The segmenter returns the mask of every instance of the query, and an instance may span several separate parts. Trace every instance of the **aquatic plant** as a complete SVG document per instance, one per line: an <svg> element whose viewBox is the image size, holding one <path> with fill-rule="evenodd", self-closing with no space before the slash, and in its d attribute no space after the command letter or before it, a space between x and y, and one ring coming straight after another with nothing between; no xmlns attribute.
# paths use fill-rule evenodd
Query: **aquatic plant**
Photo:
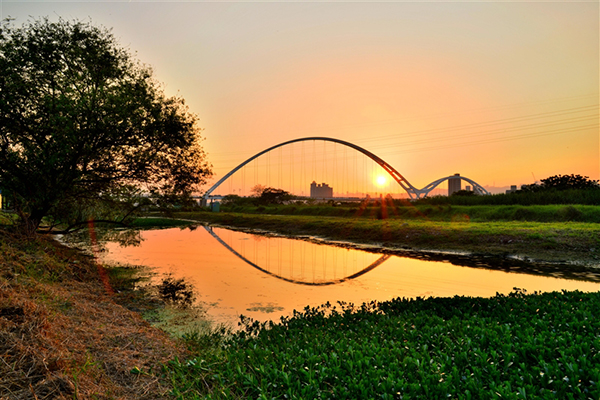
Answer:
<svg viewBox="0 0 600 400"><path fill-rule="evenodd" d="M191 306L195 298L193 286L182 278L178 279L169 274L162 279L161 283L157 285L158 295L162 300L179 306L184 308Z"/></svg>
<svg viewBox="0 0 600 400"><path fill-rule="evenodd" d="M309 308L275 324L261 324L248 319L242 321L242 330L231 337L218 357L199 356L185 362L173 361L167 368L174 388L173 393L180 398L252 398L257 399L278 398L301 399L334 398L339 399L373 398L392 399L427 398L598 398L600 394L600 320L598 316L600 293L562 292L528 295L518 290L507 296L499 294L492 298L469 298L465 297L400 299L382 303L370 303L355 307L347 304Z"/></svg>

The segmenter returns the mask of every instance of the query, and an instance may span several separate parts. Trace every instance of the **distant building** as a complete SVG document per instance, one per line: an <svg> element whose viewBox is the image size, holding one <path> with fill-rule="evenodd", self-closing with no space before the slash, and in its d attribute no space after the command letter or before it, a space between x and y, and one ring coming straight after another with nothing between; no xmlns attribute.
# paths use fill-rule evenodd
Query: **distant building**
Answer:
<svg viewBox="0 0 600 400"><path fill-rule="evenodd" d="M465 188L466 191L472 191L472 189L470 185L466 185Z"/></svg>
<svg viewBox="0 0 600 400"><path fill-rule="evenodd" d="M313 198L333 198L333 188L331 187L327 184L326 183L318 184L314 181L313 181L310 186L310 197Z"/></svg>
<svg viewBox="0 0 600 400"><path fill-rule="evenodd" d="M511 185L511 188L508 190L506 190L506 194L508 194L513 193L517 191L517 186L515 185Z"/></svg>
<svg viewBox="0 0 600 400"><path fill-rule="evenodd" d="M454 176L448 179L448 196L452 195L452 194L461 190L461 182L462 180L459 173L455 173Z"/></svg>

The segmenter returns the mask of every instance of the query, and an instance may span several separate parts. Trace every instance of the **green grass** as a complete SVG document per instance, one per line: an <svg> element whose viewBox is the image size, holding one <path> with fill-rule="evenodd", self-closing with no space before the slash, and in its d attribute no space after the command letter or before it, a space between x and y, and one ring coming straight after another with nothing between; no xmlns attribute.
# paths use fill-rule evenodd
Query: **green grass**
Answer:
<svg viewBox="0 0 600 400"><path fill-rule="evenodd" d="M555 204L568 205L600 205L600 189L569 189L567 190L548 190L533 192L523 192L519 191L514 193L489 195L483 196L438 196L428 197L415 201L415 204L422 205L507 205L522 205L526 206L535 205L551 205Z"/></svg>
<svg viewBox="0 0 600 400"><path fill-rule="evenodd" d="M438 221L427 219L391 219L381 220L365 218L351 218L324 216L244 214L234 213L202 213L177 213L176 217L242 228L267 230L287 235L312 235L334 240L340 240L386 246L392 248L419 250L457 251L498 255L514 254L530 258L548 261L558 261L573 260L597 264L600 259L600 225L595 223L571 222L487 221L478 222L473 219L464 219L456 222Z"/></svg>
<svg viewBox="0 0 600 400"><path fill-rule="evenodd" d="M389 302L365 304L357 308L347 305L336 308L328 305L303 311L274 325L263 325L246 320L245 329L230 338L220 352L205 352L185 362L173 361L166 368L175 395L182 399L206 398L211 399L268 399L277 398L300 399L346 399L369 398L394 399L434 398L485 399L489 398L596 399L600 397L600 317L600 293L569 292L526 295L518 291L507 296L499 295L489 299L460 297L407 300L397 299Z"/></svg>
<svg viewBox="0 0 600 400"><path fill-rule="evenodd" d="M600 223L600 206L592 205L463 205L438 204L418 204L395 202L393 206L388 205L384 212L378 204L371 204L363 206L357 203L345 203L337 206L329 205L296 205L260 206L240 206L224 204L220 211L227 212L254 214L287 215L330 216L368 219L381 219L386 212L388 219L443 221L447 222L456 221L490 222L497 221L565 222L570 221Z"/></svg>
<svg viewBox="0 0 600 400"><path fill-rule="evenodd" d="M136 218L133 222L131 226L134 228L145 229L166 228L177 227L186 227L194 224L193 222L180 220L171 218L155 217L147 217L143 218Z"/></svg>
<svg viewBox="0 0 600 400"><path fill-rule="evenodd" d="M54 283L68 280L89 278L89 270L83 266L79 260L73 260L66 250L49 244L51 239L45 236L29 237L10 230L0 229L0 270L4 274L0 276L0 286L3 279L13 279L17 282L31 282Z"/></svg>
<svg viewBox="0 0 600 400"><path fill-rule="evenodd" d="M4 211L0 210L0 227L3 226L13 226L17 219L17 214Z"/></svg>

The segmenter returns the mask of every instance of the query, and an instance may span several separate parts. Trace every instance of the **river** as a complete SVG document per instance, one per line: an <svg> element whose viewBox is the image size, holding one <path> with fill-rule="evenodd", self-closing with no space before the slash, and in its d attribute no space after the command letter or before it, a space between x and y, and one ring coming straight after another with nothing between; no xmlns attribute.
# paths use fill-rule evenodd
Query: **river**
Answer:
<svg viewBox="0 0 600 400"><path fill-rule="evenodd" d="M101 261L107 264L120 263L149 266L155 273L156 280L169 274L176 279L182 278L194 286L198 303L206 308L212 321L236 326L240 314L262 321L279 319L305 307L341 301L357 304L373 300L384 301L397 297L414 298L418 297L479 296L488 297L500 293L507 294L517 287L531 292L569 290L600 291L600 274L592 270L579 271L567 276L574 279L565 279L561 266L530 266L517 260L491 261L451 255L422 255L381 253L318 243L311 241L241 232L223 228L200 227L193 229L166 229L141 231L139 244L126 246L110 241L104 244L106 251L101 253Z"/></svg>

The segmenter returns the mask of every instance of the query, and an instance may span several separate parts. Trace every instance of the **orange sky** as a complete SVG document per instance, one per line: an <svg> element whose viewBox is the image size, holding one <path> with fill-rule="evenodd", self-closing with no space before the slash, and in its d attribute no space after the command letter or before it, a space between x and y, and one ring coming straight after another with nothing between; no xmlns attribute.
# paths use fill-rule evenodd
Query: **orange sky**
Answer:
<svg viewBox="0 0 600 400"><path fill-rule="evenodd" d="M2 1L2 17L12 16L22 23L30 16L90 19L95 23L111 27L119 42L135 51L141 61L154 67L156 78L164 84L169 95L179 93L199 116L206 139L204 143L218 178L255 153L280 142L305 136L327 136L353 142L381 156L418 188L440 177L458 172L486 186L520 185L557 174L581 174L600 180L598 111L599 83L599 2L433 2L387 3L312 3L44 2L21 3Z"/></svg>

